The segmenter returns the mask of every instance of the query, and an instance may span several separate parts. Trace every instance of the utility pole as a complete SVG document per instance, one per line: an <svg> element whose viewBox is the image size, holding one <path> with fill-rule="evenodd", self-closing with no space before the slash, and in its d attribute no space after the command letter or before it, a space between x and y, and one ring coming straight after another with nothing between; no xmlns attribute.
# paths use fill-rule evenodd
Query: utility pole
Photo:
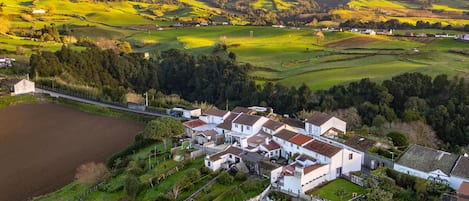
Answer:
<svg viewBox="0 0 469 201"><path fill-rule="evenodd" d="M225 110L228 111L228 99L226 99L226 106Z"/></svg>
<svg viewBox="0 0 469 201"><path fill-rule="evenodd" d="M148 106L148 92L146 92L144 93L145 97L145 104L147 108Z"/></svg>

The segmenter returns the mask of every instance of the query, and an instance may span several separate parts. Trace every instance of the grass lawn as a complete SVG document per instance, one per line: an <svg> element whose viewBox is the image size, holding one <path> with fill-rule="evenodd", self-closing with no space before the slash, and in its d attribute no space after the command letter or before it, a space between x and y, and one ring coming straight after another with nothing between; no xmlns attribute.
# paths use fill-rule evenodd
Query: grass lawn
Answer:
<svg viewBox="0 0 469 201"><path fill-rule="evenodd" d="M342 200L348 200L352 198L352 193L357 193L357 195L363 194L365 190L366 189L362 187L343 179L338 179L325 185L316 190L315 189L312 193L308 193L306 194L311 194L323 198L328 199L332 201L340 201L339 197L335 194L336 190L342 188L345 192Z"/></svg>
<svg viewBox="0 0 469 201"><path fill-rule="evenodd" d="M0 109L5 107L17 104L25 104L23 103L29 104L27 103L32 104L37 103L39 102L36 96L32 95L20 95L18 96L6 96L0 97Z"/></svg>

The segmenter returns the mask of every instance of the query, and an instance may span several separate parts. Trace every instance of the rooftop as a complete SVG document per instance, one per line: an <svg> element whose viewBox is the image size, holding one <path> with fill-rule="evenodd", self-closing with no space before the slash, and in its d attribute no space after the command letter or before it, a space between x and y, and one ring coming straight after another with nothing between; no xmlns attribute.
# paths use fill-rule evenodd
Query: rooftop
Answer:
<svg viewBox="0 0 469 201"><path fill-rule="evenodd" d="M311 165L309 166L304 168L303 170L304 174L307 174L321 167L326 166L323 164L313 164L315 165Z"/></svg>
<svg viewBox="0 0 469 201"><path fill-rule="evenodd" d="M449 175L459 156L455 154L433 149L418 145L414 144L409 147L405 153L401 155L401 156L396 163L407 167L425 172L430 172L438 169L442 171L447 175Z"/></svg>
<svg viewBox="0 0 469 201"><path fill-rule="evenodd" d="M305 128L305 123L302 121L297 119L289 118L283 118L281 121L284 123L293 127L300 128Z"/></svg>
<svg viewBox="0 0 469 201"><path fill-rule="evenodd" d="M302 154L296 158L296 160L304 162L304 161L309 160L313 162L314 162L318 160L310 156L305 154Z"/></svg>
<svg viewBox="0 0 469 201"><path fill-rule="evenodd" d="M236 107L232 110L232 112L239 113L248 113L248 114L253 111L245 107L238 106Z"/></svg>
<svg viewBox="0 0 469 201"><path fill-rule="evenodd" d="M320 126L326 122L334 116L320 112L315 112L312 116L307 119L306 122L310 123L314 125Z"/></svg>
<svg viewBox="0 0 469 201"><path fill-rule="evenodd" d="M271 141L267 144L265 143L261 145L266 148L266 149L270 151L278 149L280 149L280 145L274 141L273 140Z"/></svg>
<svg viewBox="0 0 469 201"><path fill-rule="evenodd" d="M190 128L194 128L202 126L206 124L207 124L207 123L199 119L194 119L196 120L192 120L184 122L183 125Z"/></svg>
<svg viewBox="0 0 469 201"><path fill-rule="evenodd" d="M344 144L351 147L361 151L365 152L374 146L377 142L373 140L369 139L363 137L358 135L355 135L346 140Z"/></svg>
<svg viewBox="0 0 469 201"><path fill-rule="evenodd" d="M463 181L457 191L458 194L460 194L464 195L469 196L469 182Z"/></svg>
<svg viewBox="0 0 469 201"><path fill-rule="evenodd" d="M297 145L301 145L300 146L308 142L314 138L311 138L311 137L301 134L297 134L297 135L293 137L288 141L290 142Z"/></svg>
<svg viewBox="0 0 469 201"><path fill-rule="evenodd" d="M274 136L284 140L287 141L291 139L292 138L298 134L296 133L286 129L283 129L281 130L276 134Z"/></svg>
<svg viewBox="0 0 469 201"><path fill-rule="evenodd" d="M284 126L284 124L280 122L269 119L268 121L264 123L265 124L262 126L266 128L274 131L283 126Z"/></svg>
<svg viewBox="0 0 469 201"><path fill-rule="evenodd" d="M208 110L204 113L204 115L208 115L222 117L226 115L229 111L221 110L213 108Z"/></svg>
<svg viewBox="0 0 469 201"><path fill-rule="evenodd" d="M309 150L320 154L326 156L330 158L334 156L336 154L342 149L338 147L337 147L321 141L317 140L314 140L303 146L304 148Z"/></svg>
<svg viewBox="0 0 469 201"><path fill-rule="evenodd" d="M14 78L9 80L8 80L4 83L8 86L12 86L16 84L21 81L22 81L22 79Z"/></svg>
<svg viewBox="0 0 469 201"><path fill-rule="evenodd" d="M260 116L245 114L246 113L241 113L238 117L234 119L233 123L239 124L252 126L253 125L261 118Z"/></svg>
<svg viewBox="0 0 469 201"><path fill-rule="evenodd" d="M232 123L233 119L235 119L239 114L240 113L235 113L231 112L228 116L222 123L217 126L219 128L221 128L227 130L231 130L232 128Z"/></svg>
<svg viewBox="0 0 469 201"><path fill-rule="evenodd" d="M460 156L460 157L451 173L451 175L452 175L463 178L468 179L469 179L469 159L468 157Z"/></svg>
<svg viewBox="0 0 469 201"><path fill-rule="evenodd" d="M258 147L261 144L265 143L265 140L270 136L262 134L261 134L257 134L247 139L247 142L253 144L257 145Z"/></svg>
<svg viewBox="0 0 469 201"><path fill-rule="evenodd" d="M264 158L263 156L257 153L249 152L246 153L241 155L241 157L243 160L244 161L252 162L256 162L256 163L260 161Z"/></svg>
<svg viewBox="0 0 469 201"><path fill-rule="evenodd" d="M221 152L214 154L210 156L209 155L209 159L213 161L219 160L223 155L230 154L237 155L237 156L241 155L242 152L243 154L243 150L237 147L231 146L228 147L228 148Z"/></svg>

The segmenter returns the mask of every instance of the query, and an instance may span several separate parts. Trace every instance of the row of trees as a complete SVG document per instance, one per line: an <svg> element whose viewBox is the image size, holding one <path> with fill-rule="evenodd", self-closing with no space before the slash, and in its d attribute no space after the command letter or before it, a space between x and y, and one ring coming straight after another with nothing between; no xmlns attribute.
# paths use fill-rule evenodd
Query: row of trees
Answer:
<svg viewBox="0 0 469 201"><path fill-rule="evenodd" d="M177 94L181 97L192 102L207 102L223 108L228 100L230 107L238 105L261 105L273 107L278 113L293 114L302 110L332 111L349 108L355 108L360 116L362 124L370 126L379 126L386 122L408 122L419 121L427 123L437 132L438 137L446 143L445 147L460 146L469 144L469 87L462 78L450 78L446 75L439 75L434 78L418 73L406 73L378 83L365 79L345 85L337 85L329 89L313 92L305 85L297 87L287 87L279 83L266 82L262 85L256 85L254 81L248 74L252 67L248 64L239 64L233 60L211 55L205 55L193 56L179 50L169 50L161 53L160 59L146 60L137 54L128 54L120 55L108 50L101 50L92 48L79 52L65 47L55 53L45 52L31 56L32 72L39 76L59 76L64 72L83 83L103 89L103 93L118 102L129 89L141 93L153 89L168 94Z"/></svg>
<svg viewBox="0 0 469 201"><path fill-rule="evenodd" d="M451 25L443 26L441 22L431 23L427 21L420 21L422 20L417 21L415 25L411 24L407 22L401 22L396 19L391 19L387 21L379 21L381 22L373 21L363 22L356 19L352 19L344 22L340 23L340 27L357 28L383 29L436 29L440 29L449 30L454 29L464 31L469 31L469 25L465 25L464 27L452 27Z"/></svg>

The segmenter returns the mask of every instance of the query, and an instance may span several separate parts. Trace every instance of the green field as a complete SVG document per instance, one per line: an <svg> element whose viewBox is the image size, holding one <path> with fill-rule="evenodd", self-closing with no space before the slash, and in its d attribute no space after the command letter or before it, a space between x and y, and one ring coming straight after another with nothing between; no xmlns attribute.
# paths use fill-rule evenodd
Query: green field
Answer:
<svg viewBox="0 0 469 201"><path fill-rule="evenodd" d="M338 179L334 181L331 181L333 182L327 184L312 192L308 193L309 194L323 198L333 201L339 201L340 199L336 194L337 189L342 189L345 191L343 195L342 200L348 200L352 198L352 193L356 193L358 195L363 194L365 190L366 189L362 187L343 179Z"/></svg>

